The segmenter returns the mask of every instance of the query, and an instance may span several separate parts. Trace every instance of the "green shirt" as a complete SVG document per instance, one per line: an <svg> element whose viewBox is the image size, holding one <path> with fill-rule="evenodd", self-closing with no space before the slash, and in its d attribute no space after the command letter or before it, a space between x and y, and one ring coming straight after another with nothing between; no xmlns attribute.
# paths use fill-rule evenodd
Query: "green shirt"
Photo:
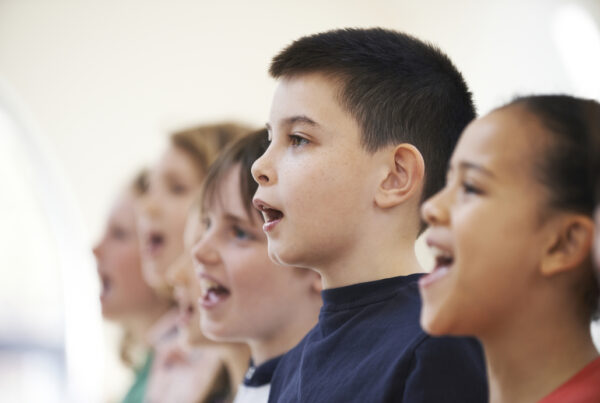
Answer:
<svg viewBox="0 0 600 403"><path fill-rule="evenodd" d="M154 355L151 351L147 356L146 360L143 366L136 371L136 376L134 382L121 403L142 403L144 402L147 386Z"/></svg>

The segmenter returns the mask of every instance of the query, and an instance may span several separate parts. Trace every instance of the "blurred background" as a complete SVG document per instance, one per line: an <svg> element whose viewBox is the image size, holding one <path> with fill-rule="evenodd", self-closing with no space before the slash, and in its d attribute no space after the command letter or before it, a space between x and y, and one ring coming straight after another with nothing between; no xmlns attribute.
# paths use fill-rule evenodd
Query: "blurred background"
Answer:
<svg viewBox="0 0 600 403"><path fill-rule="evenodd" d="M380 26L404 31L441 46L465 75L481 114L521 93L562 92L600 99L600 0L382 0L224 1L140 0L72 1L0 0L0 394L2 402L89 402L114 401L128 382L128 374L119 367L109 327L102 322L98 298L99 288L91 246L100 237L110 205L119 190L137 169L151 163L165 144L169 131L193 125L232 118L260 127L267 119L274 83L267 73L270 57L297 37L333 28Z"/></svg>

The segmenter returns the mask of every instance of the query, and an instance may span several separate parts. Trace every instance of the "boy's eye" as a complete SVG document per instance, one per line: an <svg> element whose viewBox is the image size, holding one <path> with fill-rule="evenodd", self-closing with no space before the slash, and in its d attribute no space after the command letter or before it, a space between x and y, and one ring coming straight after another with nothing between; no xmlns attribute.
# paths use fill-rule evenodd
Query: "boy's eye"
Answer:
<svg viewBox="0 0 600 403"><path fill-rule="evenodd" d="M293 134L289 136L291 144L291 145L295 147L304 145L309 143L309 141L305 138L298 135Z"/></svg>

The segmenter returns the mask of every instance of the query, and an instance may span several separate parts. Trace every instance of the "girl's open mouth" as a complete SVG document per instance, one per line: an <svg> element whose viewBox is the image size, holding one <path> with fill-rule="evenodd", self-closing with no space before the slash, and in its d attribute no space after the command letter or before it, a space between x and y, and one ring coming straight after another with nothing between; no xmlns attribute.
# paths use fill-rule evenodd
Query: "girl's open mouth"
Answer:
<svg viewBox="0 0 600 403"><path fill-rule="evenodd" d="M229 290L225 287L216 281L212 279L205 276L201 276L200 279L202 294L200 301L200 305L205 309L211 309L215 307L228 298L231 294Z"/></svg>
<svg viewBox="0 0 600 403"><path fill-rule="evenodd" d="M149 256L156 257L161 251L164 247L166 242L165 236L161 233L156 231L152 231L146 238L146 247L145 249Z"/></svg>
<svg viewBox="0 0 600 403"><path fill-rule="evenodd" d="M441 249L433 245L430 245L435 254L435 264L432 272L422 277L419 281L419 285L422 287L426 287L438 281L444 277L448 274L452 266L454 261L454 257L451 251Z"/></svg>

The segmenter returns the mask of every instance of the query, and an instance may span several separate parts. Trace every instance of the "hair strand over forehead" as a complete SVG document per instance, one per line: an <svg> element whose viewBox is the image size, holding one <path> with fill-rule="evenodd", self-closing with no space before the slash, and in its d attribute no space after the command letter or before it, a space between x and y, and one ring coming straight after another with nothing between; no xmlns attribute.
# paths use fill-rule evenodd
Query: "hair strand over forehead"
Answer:
<svg viewBox="0 0 600 403"><path fill-rule="evenodd" d="M254 180L251 173L252 164L265 152L268 146L268 135L266 129L261 129L244 137L229 145L216 159L209 169L202 187L199 207L205 212L217 196L225 176L235 165L240 164L240 192L244 206L249 218L253 219L253 210L252 199L257 189L258 185Z"/></svg>

